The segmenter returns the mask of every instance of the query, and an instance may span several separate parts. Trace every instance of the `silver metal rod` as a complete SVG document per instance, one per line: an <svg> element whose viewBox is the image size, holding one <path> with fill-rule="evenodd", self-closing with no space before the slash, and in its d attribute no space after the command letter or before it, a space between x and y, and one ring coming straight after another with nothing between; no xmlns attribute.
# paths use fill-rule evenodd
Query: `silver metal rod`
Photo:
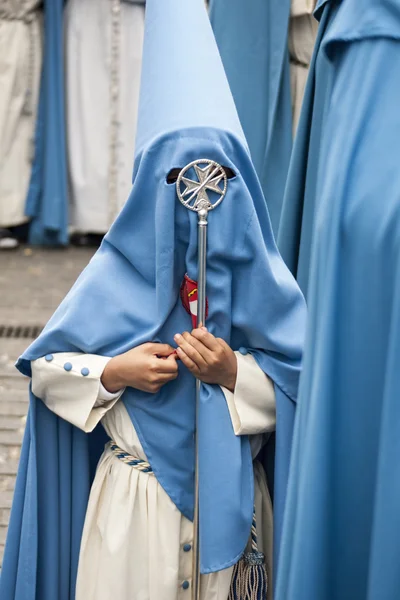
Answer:
<svg viewBox="0 0 400 600"><path fill-rule="evenodd" d="M200 559L199 536L199 467L198 463L199 461L198 442L197 437L197 428L201 383L199 379L196 382L196 422L195 445L195 476L194 499L194 509L193 532L193 554L192 558L193 562L192 569L192 600L200 600Z"/></svg>
<svg viewBox="0 0 400 600"><path fill-rule="evenodd" d="M176 189L179 200L187 209L198 213L198 245L197 304L197 325L205 325L206 317L206 265L208 213L219 205L225 197L227 186L227 177L226 172L221 165L210 159L198 159L187 164L180 172L176 182ZM191 600L200 600L200 565L199 520L201 516L199 512L199 453L198 440L201 381L197 379L196 386L195 446L195 466L194 507L194 515L192 587ZM213 194L210 201L209 193Z"/></svg>
<svg viewBox="0 0 400 600"><path fill-rule="evenodd" d="M198 325L205 325L206 315L206 267L207 245L207 239L208 211L205 209L201 209L198 214L198 283L198 310L197 321Z"/></svg>
<svg viewBox="0 0 400 600"><path fill-rule="evenodd" d="M192 600L200 600L200 559L199 536L199 464L198 438L197 434L198 428L201 385L201 380L196 380L196 417L195 440L195 477L194 500L194 520L193 525L194 529L193 542L192 596ZM206 314L206 271L208 210L202 208L198 213L198 293L197 324L205 326Z"/></svg>

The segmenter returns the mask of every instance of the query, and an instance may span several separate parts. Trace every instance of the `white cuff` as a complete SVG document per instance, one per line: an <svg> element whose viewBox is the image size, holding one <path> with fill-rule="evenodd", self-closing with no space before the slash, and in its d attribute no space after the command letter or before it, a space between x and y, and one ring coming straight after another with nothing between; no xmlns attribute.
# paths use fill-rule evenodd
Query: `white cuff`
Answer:
<svg viewBox="0 0 400 600"><path fill-rule="evenodd" d="M106 398L102 392L101 377L104 369L110 358L102 356L79 353L58 353L48 355L32 362L32 392L45 403L47 407L60 417L86 432L92 431L107 412L112 408L124 391L122 390L116 394L110 394L105 390L103 391L110 395Z"/></svg>
<svg viewBox="0 0 400 600"><path fill-rule="evenodd" d="M276 424L276 412L274 384L258 365L252 354L243 355L235 352L238 366L236 385L233 393L226 389L222 388L227 402L235 435L254 435L274 431Z"/></svg>
<svg viewBox="0 0 400 600"><path fill-rule="evenodd" d="M100 406L107 402L109 402L118 399L122 395L125 390L125 388L122 389L114 393L109 392L103 385L100 380L100 383L98 395L95 405L96 406Z"/></svg>

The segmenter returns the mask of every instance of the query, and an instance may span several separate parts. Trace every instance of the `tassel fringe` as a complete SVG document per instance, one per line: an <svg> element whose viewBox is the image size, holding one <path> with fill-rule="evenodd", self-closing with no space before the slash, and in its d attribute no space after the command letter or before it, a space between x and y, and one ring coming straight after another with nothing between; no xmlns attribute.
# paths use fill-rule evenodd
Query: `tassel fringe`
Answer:
<svg viewBox="0 0 400 600"><path fill-rule="evenodd" d="M267 581L267 575L263 553L246 553L235 566L228 600L265 600L267 597L268 582Z"/></svg>
<svg viewBox="0 0 400 600"><path fill-rule="evenodd" d="M246 552L234 567L231 585L228 600L266 600L268 588L268 579L265 562L264 554L258 551L255 510L254 512L251 534L251 552Z"/></svg>

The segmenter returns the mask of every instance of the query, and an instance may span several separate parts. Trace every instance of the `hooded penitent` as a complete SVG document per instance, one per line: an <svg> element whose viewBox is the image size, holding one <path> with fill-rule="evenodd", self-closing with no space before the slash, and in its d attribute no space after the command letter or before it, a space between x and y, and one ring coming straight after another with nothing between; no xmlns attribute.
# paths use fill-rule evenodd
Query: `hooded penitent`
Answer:
<svg viewBox="0 0 400 600"><path fill-rule="evenodd" d="M197 279L197 216L180 203L169 173L199 159L211 159L231 171L226 197L209 216L207 265L208 325L211 332L225 339L235 349L246 346L275 384L277 403L277 450L275 493L278 539L285 492L292 427L302 351L305 312L303 298L276 249L264 198L252 164L202 0L151 0L147 2L144 56L135 164L132 193L101 247L39 337L17 363L23 373L30 375L30 361L51 352L74 351L113 356L148 341L173 343L173 335L191 327L191 318L180 301L180 288L185 275ZM31 395L31 409L25 436L1 584L2 600L14 598L49 600L68 598L74 584L81 532L89 486L89 460L101 451L93 437L81 433L49 412L38 398ZM253 475L249 439L234 435L224 395L218 386L202 385L199 434L200 457L200 517L201 567L203 573L220 570L237 562L247 543L253 511ZM177 379L152 396L128 387L122 398L160 484L185 516L193 517L195 380L182 366ZM22 586L29 591L24 595L13 595Z"/></svg>
<svg viewBox="0 0 400 600"><path fill-rule="evenodd" d="M400 1L346 0L320 2L316 13L320 20L319 44L314 58L289 185L294 205L287 199L296 238L286 238L293 243L292 265L308 291L309 325L293 449L293 456L276 594L277 600L394 600L399 597L400 581L399 558L400 479L399 464L400 414L400 289L400 173L399 166L400 144Z"/></svg>

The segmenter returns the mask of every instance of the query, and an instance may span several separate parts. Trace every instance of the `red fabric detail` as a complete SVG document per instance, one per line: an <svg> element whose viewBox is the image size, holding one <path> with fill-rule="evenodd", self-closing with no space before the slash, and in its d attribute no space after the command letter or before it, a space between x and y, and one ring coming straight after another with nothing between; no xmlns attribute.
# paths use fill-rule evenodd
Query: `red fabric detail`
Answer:
<svg viewBox="0 0 400 600"><path fill-rule="evenodd" d="M192 301L197 303L198 299L197 282L192 279L186 274L182 282L180 290L180 294L182 303L186 311L191 315L193 328L197 328L197 314L193 314L190 305ZM208 299L206 299L206 319L208 316Z"/></svg>

